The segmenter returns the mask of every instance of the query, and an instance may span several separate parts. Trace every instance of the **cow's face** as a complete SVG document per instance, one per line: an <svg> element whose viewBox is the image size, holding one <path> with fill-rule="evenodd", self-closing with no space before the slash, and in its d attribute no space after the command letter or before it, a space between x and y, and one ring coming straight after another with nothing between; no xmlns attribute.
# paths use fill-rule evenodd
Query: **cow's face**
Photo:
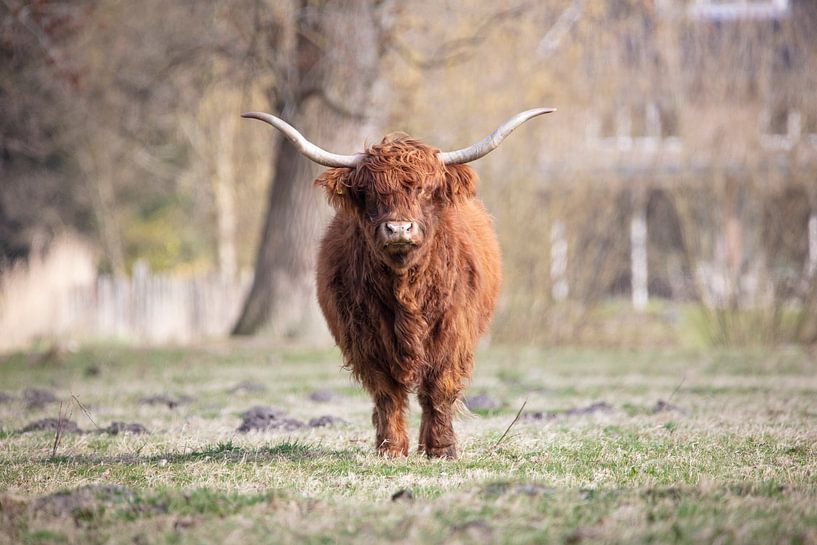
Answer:
<svg viewBox="0 0 817 545"><path fill-rule="evenodd" d="M371 250L390 266L397 269L407 268L414 264L438 233L440 215L447 207L474 196L476 178L466 165L443 165L437 155L438 151L408 137L400 136L385 138L381 143L370 148L358 166L353 169L343 168L328 170L315 182L324 187L331 204L341 212L353 214L366 237Z"/></svg>

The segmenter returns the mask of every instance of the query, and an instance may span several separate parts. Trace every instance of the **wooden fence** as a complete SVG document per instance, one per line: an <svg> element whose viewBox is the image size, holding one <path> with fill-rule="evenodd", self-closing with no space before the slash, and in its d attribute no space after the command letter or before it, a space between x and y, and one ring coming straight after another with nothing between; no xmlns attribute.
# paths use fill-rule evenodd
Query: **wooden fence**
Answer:
<svg viewBox="0 0 817 545"><path fill-rule="evenodd" d="M46 300L40 312L26 312L26 319L16 319L24 313L8 304L13 298L0 296L0 349L19 349L39 339L64 340L112 339L140 343L188 343L205 338L227 335L234 324L250 285L251 274L244 274L232 280L215 274L195 277L179 277L153 273L143 264L136 265L130 278L105 275L43 294L38 298Z"/></svg>
<svg viewBox="0 0 817 545"><path fill-rule="evenodd" d="M145 267L136 267L131 278L99 276L93 286L77 288L71 296L71 313L78 335L86 336L123 339L151 343L179 342L186 343L202 338L226 335L235 322L249 284L249 276L232 281L216 275L186 278L175 277L150 273Z"/></svg>

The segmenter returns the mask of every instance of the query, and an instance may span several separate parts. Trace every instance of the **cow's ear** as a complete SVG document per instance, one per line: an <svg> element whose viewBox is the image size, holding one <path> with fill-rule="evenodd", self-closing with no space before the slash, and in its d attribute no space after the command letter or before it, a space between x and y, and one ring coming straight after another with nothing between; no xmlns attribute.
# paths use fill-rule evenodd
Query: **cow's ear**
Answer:
<svg viewBox="0 0 817 545"><path fill-rule="evenodd" d="M475 172L469 166L462 164L454 164L445 167L445 173L444 182L442 188L442 199L453 204L459 203L472 198L476 196L476 189L477 177Z"/></svg>
<svg viewBox="0 0 817 545"><path fill-rule="evenodd" d="M324 171L315 181L315 185L324 188L328 202L337 210L346 209L351 209L352 205L352 198L350 194L350 180L353 169L345 168L335 168Z"/></svg>

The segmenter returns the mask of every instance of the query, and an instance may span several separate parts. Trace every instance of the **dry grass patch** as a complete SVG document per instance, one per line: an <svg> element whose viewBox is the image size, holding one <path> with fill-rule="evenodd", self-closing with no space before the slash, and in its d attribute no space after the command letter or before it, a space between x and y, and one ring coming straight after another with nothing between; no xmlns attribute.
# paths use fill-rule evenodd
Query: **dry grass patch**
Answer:
<svg viewBox="0 0 817 545"><path fill-rule="evenodd" d="M817 543L817 366L807 353L790 348L767 352L607 351L572 349L495 348L480 354L471 393L490 396L491 405L457 422L462 454L457 462L431 461L414 454L403 460L384 460L373 455L369 400L340 367L337 352L227 345L190 350L144 350L90 346L55 366L32 365L26 354L9 356L0 368L4 396L0 402L0 543L201 543L233 541L291 543L526 543L530 542ZM241 413L256 405L277 407L304 427L240 433ZM54 430L20 432L33 421L58 417L59 403L84 433L64 433L53 456ZM141 423L150 434L103 432L114 422ZM54 397L31 407L25 400L26 389L48 390ZM326 426L310 427L307 423L327 414L338 419ZM524 413L497 447L497 442L526 400ZM415 431L420 421L415 405L409 419Z"/></svg>

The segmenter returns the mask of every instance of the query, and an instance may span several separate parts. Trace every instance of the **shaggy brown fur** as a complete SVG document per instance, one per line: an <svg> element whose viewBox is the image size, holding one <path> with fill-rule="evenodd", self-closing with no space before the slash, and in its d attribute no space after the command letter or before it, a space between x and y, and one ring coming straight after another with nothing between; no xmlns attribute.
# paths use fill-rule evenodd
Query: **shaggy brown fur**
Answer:
<svg viewBox="0 0 817 545"><path fill-rule="evenodd" d="M475 198L476 174L466 165L444 166L436 155L438 151L406 136L391 136L368 149L359 167L328 169L316 181L337 211L323 239L318 261L317 282L319 303L348 368L374 398L373 423L376 429L376 448L384 455L399 456L408 454L408 441L404 419L409 391L416 391L423 410L418 449L431 457L457 457L452 420L454 405L472 372L475 342L486 329L494 308L500 284L500 254L491 221L482 203ZM381 226L387 221L415 221L411 245L384 245Z"/></svg>

